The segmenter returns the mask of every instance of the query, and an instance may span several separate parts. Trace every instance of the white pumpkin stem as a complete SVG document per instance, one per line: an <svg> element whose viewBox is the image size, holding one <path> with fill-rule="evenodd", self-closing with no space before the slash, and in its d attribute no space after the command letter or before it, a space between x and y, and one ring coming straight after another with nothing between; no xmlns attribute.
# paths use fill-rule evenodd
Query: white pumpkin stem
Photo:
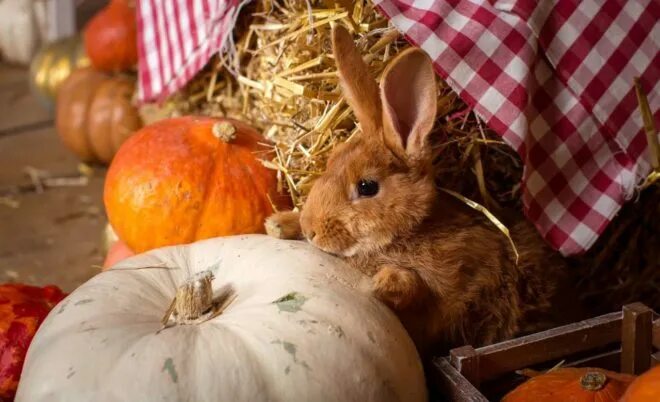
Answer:
<svg viewBox="0 0 660 402"><path fill-rule="evenodd" d="M178 288L175 298L175 312L177 321L184 320L189 321L198 319L212 308L213 304L213 296L211 283L213 279L213 274L209 271L198 274L190 280Z"/></svg>
<svg viewBox="0 0 660 402"><path fill-rule="evenodd" d="M174 324L189 324L198 320L213 310L213 298L212 281L214 278L211 271L204 271L194 276L178 288L175 296L162 321L164 326L167 326L173 316Z"/></svg>
<svg viewBox="0 0 660 402"><path fill-rule="evenodd" d="M214 300L213 295L212 282L214 277L211 271L204 271L191 278L178 288L176 294L162 320L163 327L161 330L173 325L199 324L211 319L219 315L229 306L236 296L229 288L218 300Z"/></svg>

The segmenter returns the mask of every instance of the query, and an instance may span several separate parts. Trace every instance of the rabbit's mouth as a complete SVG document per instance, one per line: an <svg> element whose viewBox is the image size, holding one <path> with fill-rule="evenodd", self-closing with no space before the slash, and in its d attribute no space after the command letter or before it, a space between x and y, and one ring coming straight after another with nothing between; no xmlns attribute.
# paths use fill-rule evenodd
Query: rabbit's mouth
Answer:
<svg viewBox="0 0 660 402"><path fill-rule="evenodd" d="M307 236L307 241L317 248L327 253L337 257L350 258L360 255L364 255L382 249L392 242L392 236L371 236L356 239L346 233L345 236L332 236L327 234L321 235L314 233L314 236Z"/></svg>
<svg viewBox="0 0 660 402"><path fill-rule="evenodd" d="M342 249L338 249L319 244L317 239L309 240L308 238L308 242L317 248L321 250L326 253L330 254L336 257L344 257L346 258L354 256L358 252L359 248L357 242L347 247Z"/></svg>
<svg viewBox="0 0 660 402"><path fill-rule="evenodd" d="M351 257L355 256L359 249L359 245L358 243L354 243L354 244L343 251L342 254L343 257Z"/></svg>
<svg viewBox="0 0 660 402"><path fill-rule="evenodd" d="M340 257L349 257L355 254L358 248L358 243L346 227L344 222L336 218L330 218L307 220L303 217L301 220L302 228L304 235L310 243L319 249L327 253Z"/></svg>

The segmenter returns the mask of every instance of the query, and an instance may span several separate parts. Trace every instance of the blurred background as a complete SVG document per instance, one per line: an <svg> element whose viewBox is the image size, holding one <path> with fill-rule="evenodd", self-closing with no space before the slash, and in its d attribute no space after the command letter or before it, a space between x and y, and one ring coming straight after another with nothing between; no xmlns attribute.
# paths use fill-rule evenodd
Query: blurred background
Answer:
<svg viewBox="0 0 660 402"><path fill-rule="evenodd" d="M72 19L68 17L67 0L53 0L34 2L35 10L23 10L29 18L17 27L7 27L20 11L7 12L8 0L0 0L0 6L5 8L0 14L3 48L7 42L14 42L15 49L3 50L0 60L0 282L20 282L41 285L56 283L66 291L70 291L96 273L103 260L103 231L105 223L102 198L104 168L80 163L78 158L64 147L55 130L53 101L35 88L37 77L43 81L67 70L76 57L75 46L67 43L42 55L38 50L56 40L69 39L72 33L79 32L89 19L108 2L103 0L70 1ZM41 37L39 32L48 22L46 17L39 28L36 6L45 10L50 2L57 3L64 15L57 16L61 24L59 32L53 27ZM37 57L48 59L36 66L36 71L30 72L30 64ZM27 55L29 60L15 60Z"/></svg>

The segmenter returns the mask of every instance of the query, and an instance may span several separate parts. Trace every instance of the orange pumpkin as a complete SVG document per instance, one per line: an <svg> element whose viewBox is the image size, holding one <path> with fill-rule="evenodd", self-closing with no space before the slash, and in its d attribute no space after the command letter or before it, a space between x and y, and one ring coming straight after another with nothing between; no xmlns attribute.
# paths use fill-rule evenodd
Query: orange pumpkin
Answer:
<svg viewBox="0 0 660 402"><path fill-rule="evenodd" d="M123 241L120 240L113 243L108 251L103 264L102 270L105 271L112 267L115 264L131 256L135 255L133 252Z"/></svg>
<svg viewBox="0 0 660 402"><path fill-rule="evenodd" d="M660 401L660 366L656 366L639 377L631 384L621 400L621 402L656 402Z"/></svg>
<svg viewBox="0 0 660 402"><path fill-rule="evenodd" d="M83 161L109 163L123 141L141 127L141 120L138 112L131 102L135 86L134 80L126 76L111 77L90 68L82 68L74 71L62 84L58 91L56 111L56 128L63 142Z"/></svg>
<svg viewBox="0 0 660 402"><path fill-rule="evenodd" d="M99 70L108 72L123 71L133 68L138 61L137 46L136 11L132 0L112 0L109 5L100 11L89 21L84 30L84 38L85 50L91 62L92 66Z"/></svg>
<svg viewBox="0 0 660 402"><path fill-rule="evenodd" d="M513 390L503 398L501 402L617 402L635 377L631 375L617 373L597 368L562 368L546 373L535 376Z"/></svg>
<svg viewBox="0 0 660 402"><path fill-rule="evenodd" d="M0 288L0 400L5 401L13 400L17 387L27 349L36 331L51 309L66 296L61 290L54 286L47 286L42 288L18 284L2 284Z"/></svg>
<svg viewBox="0 0 660 402"><path fill-rule="evenodd" d="M260 158L269 159L270 147L264 145L265 140L251 127L239 121L198 117L183 117L159 121L142 129L124 143L110 166L106 178L104 200L109 221L119 237L136 253L163 246L188 243L202 239L219 236L264 232L263 222L273 211L271 201L278 209L290 207L290 198L277 192L276 173L262 165Z"/></svg>

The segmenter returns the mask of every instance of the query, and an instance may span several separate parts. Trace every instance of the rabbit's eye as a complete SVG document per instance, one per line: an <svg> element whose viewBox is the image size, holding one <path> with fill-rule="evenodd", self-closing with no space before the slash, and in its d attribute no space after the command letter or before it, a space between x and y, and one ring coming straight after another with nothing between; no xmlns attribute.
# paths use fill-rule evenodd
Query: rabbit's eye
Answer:
<svg viewBox="0 0 660 402"><path fill-rule="evenodd" d="M378 182L371 180L366 180L362 179L357 184L357 191L360 197L371 197L377 194L379 190L379 186Z"/></svg>

